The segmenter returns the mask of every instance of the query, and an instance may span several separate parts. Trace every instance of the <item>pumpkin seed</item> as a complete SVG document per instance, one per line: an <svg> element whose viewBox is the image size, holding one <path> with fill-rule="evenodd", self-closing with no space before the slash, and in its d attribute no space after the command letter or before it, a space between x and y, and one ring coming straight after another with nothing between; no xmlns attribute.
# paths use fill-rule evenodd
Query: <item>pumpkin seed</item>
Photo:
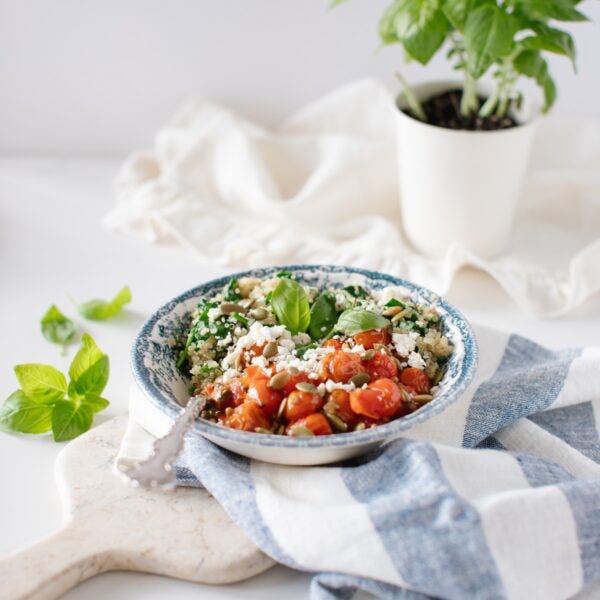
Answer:
<svg viewBox="0 0 600 600"><path fill-rule="evenodd" d="M243 365L243 357L241 352L235 359L234 365L237 370L241 370L241 369Z"/></svg>
<svg viewBox="0 0 600 600"><path fill-rule="evenodd" d="M260 427L257 427L253 430L257 433L267 434L271 434L272 432L271 430Z"/></svg>
<svg viewBox="0 0 600 600"><path fill-rule="evenodd" d="M421 394L413 396L413 399L418 402L423 403L431 401L433 398L433 396L429 394Z"/></svg>
<svg viewBox="0 0 600 600"><path fill-rule="evenodd" d="M300 382L296 384L296 389L297 389L304 392L314 393L318 393L318 390L316 386L310 383L306 382Z"/></svg>
<svg viewBox="0 0 600 600"><path fill-rule="evenodd" d="M433 385L437 385L441 380L444 374L444 369L440 368L439 367L432 381Z"/></svg>
<svg viewBox="0 0 600 600"><path fill-rule="evenodd" d="M262 353L265 358L270 358L278 354L278 344L274 341L269 341L265 346Z"/></svg>
<svg viewBox="0 0 600 600"><path fill-rule="evenodd" d="M256 300L255 298L245 298L239 301L239 305L243 307L247 310L252 307Z"/></svg>
<svg viewBox="0 0 600 600"><path fill-rule="evenodd" d="M269 387L276 390L282 389L290 380L290 374L286 371L280 371L271 377L269 381Z"/></svg>
<svg viewBox="0 0 600 600"><path fill-rule="evenodd" d="M357 387L360 387L370 381L370 376L366 373L359 373L355 375L349 380Z"/></svg>
<svg viewBox="0 0 600 600"><path fill-rule="evenodd" d="M404 310L401 306L392 306L383 311L382 315L386 317L392 317Z"/></svg>
<svg viewBox="0 0 600 600"><path fill-rule="evenodd" d="M292 427L290 431L292 436L297 437L310 437L314 436L314 433L309 429L303 426L297 425L293 427Z"/></svg>
<svg viewBox="0 0 600 600"><path fill-rule="evenodd" d="M364 422L360 422L355 426L354 431L360 431L365 429L366 427L365 423Z"/></svg>
<svg viewBox="0 0 600 600"><path fill-rule="evenodd" d="M324 412L325 415L333 427L339 431L344 432L348 431L348 425L341 418L336 415L332 413Z"/></svg>
<svg viewBox="0 0 600 600"><path fill-rule="evenodd" d="M249 315L253 318L257 320L261 320L265 319L268 315L269 314L268 310L262 307L258 307L253 309L249 312Z"/></svg>
<svg viewBox="0 0 600 600"><path fill-rule="evenodd" d="M413 310L412 308L405 308L392 317L391 322L395 323L401 320L405 317L411 314L412 314Z"/></svg>
<svg viewBox="0 0 600 600"><path fill-rule="evenodd" d="M363 358L365 360L370 360L374 357L375 353L375 350L373 349L369 349L364 353Z"/></svg>
<svg viewBox="0 0 600 600"><path fill-rule="evenodd" d="M240 304L227 302L223 302L219 307L222 313L226 315L229 315L236 312L241 313L245 313L246 309L242 306Z"/></svg>
<svg viewBox="0 0 600 600"><path fill-rule="evenodd" d="M285 411L287 404L287 397L282 400L278 409L277 418L281 419Z"/></svg>
<svg viewBox="0 0 600 600"><path fill-rule="evenodd" d="M299 374L299 369L293 366L292 366L287 369L290 375L295 376Z"/></svg>
<svg viewBox="0 0 600 600"><path fill-rule="evenodd" d="M397 358L396 357L392 357L394 362L399 370L403 369L403 365L401 361Z"/></svg>

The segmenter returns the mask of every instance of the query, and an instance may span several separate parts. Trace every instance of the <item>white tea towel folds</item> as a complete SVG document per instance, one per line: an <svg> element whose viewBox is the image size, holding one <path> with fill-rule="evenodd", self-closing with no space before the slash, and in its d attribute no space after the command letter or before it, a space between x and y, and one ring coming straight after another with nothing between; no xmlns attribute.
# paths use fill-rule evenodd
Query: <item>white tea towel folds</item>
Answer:
<svg viewBox="0 0 600 600"><path fill-rule="evenodd" d="M350 84L304 109L271 132L222 107L206 101L194 101L183 107L158 133L153 150L133 155L122 168L117 181L117 204L104 221L110 228L155 241L170 237L199 257L235 268L291 263L336 263L371 268L407 278L442 293L446 292L456 271L468 264L489 272L521 307L538 314L557 315L571 310L600 289L600 120L546 122L541 125L513 237L506 254L493 260L483 260L456 244L442 260L424 258L413 251L401 233L396 162L396 115L392 94L380 83L368 80Z"/></svg>
<svg viewBox="0 0 600 600"><path fill-rule="evenodd" d="M500 599L546 600L567 599L600 581L600 347L550 351L525 338L477 327L481 363L475 379L464 395L448 409L371 454L343 464L319 467L289 467L256 462L221 449L200 437L189 436L179 470L181 485L204 485L224 507L230 516L264 552L288 567L315 572L311 592L313 600L349 599L357 587L383 598ZM136 453L149 438L139 425L159 436L169 427L166 418L135 388L130 399L132 425L122 445L119 461Z"/></svg>

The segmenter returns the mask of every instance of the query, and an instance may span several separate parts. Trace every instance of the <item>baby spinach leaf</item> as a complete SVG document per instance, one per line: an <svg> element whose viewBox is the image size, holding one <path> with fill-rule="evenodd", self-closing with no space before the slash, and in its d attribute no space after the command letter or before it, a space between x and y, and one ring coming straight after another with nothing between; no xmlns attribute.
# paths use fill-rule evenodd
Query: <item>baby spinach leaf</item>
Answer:
<svg viewBox="0 0 600 600"><path fill-rule="evenodd" d="M45 338L50 342L64 346L73 341L75 335L76 329L75 325L72 320L66 317L55 305L51 305L42 318L41 323L41 331Z"/></svg>
<svg viewBox="0 0 600 600"><path fill-rule="evenodd" d="M131 292L128 286L124 286L111 301L107 301L99 299L94 299L79 305L78 308L79 313L84 317L91 320L104 320L117 314L122 309L124 305L130 302L132 298Z"/></svg>
<svg viewBox="0 0 600 600"><path fill-rule="evenodd" d="M338 317L338 313L335 306L335 299L331 293L326 292L322 292L315 300L310 310L310 322L308 330L312 338L316 340L321 339L327 336L336 324Z"/></svg>
<svg viewBox="0 0 600 600"><path fill-rule="evenodd" d="M293 278L294 276L292 272L288 271L280 271L282 272L278 272L276 275L277 278Z"/></svg>
<svg viewBox="0 0 600 600"><path fill-rule="evenodd" d="M285 326L292 334L296 334L300 332L305 332L309 325L310 321L310 308L307 295L303 288L295 279L281 278L272 294L270 303L279 322Z"/></svg>
<svg viewBox="0 0 600 600"><path fill-rule="evenodd" d="M33 363L14 366L14 370L22 390L29 399L36 402L50 403L62 399L67 391L67 384L65 376L59 371L52 366L48 365Z"/></svg>
<svg viewBox="0 0 600 600"><path fill-rule="evenodd" d="M352 285L342 288L351 295L356 298L366 298L368 295L367 291L362 286L356 285Z"/></svg>
<svg viewBox="0 0 600 600"><path fill-rule="evenodd" d="M79 396L92 395L100 395L104 389L108 380L109 374L109 358L98 347L89 334L82 335L81 347L71 363L69 370L71 381L69 385L69 397L74 398Z"/></svg>
<svg viewBox="0 0 600 600"><path fill-rule="evenodd" d="M380 315L367 310L357 309L348 309L341 314L336 325L336 329L349 336L355 335L356 333L376 329L385 329L391 324L387 319Z"/></svg>
<svg viewBox="0 0 600 600"><path fill-rule="evenodd" d="M51 416L53 409L51 405L44 403L36 402L27 397L22 390L18 390L8 397L0 408L0 429L25 433L43 433L51 430Z"/></svg>
<svg viewBox="0 0 600 600"><path fill-rule="evenodd" d="M83 403L77 403L66 401L59 401L54 405L51 418L53 435L55 441L65 441L70 440L89 430L93 420L93 409L89 404Z"/></svg>

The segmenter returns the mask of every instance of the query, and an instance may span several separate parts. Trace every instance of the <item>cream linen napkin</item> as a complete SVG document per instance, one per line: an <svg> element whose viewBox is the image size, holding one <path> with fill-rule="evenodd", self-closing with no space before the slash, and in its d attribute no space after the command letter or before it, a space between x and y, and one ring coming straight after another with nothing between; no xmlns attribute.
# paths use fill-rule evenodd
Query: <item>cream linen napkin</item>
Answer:
<svg viewBox="0 0 600 600"><path fill-rule="evenodd" d="M271 132L224 108L204 100L188 103L158 132L153 150L132 155L121 169L117 183L117 203L105 220L107 227L154 242L171 237L201 259L219 262L232 268L294 262L350 264L376 269L402 276L445 294L456 272L465 264L487 271L524 310L543 315L557 315L569 311L600 290L600 120L560 120L544 122L540 128L514 233L506 255L486 261L456 244L441 261L417 255L402 236L397 183L395 111L392 94L379 82L367 80L352 83L308 106Z"/></svg>

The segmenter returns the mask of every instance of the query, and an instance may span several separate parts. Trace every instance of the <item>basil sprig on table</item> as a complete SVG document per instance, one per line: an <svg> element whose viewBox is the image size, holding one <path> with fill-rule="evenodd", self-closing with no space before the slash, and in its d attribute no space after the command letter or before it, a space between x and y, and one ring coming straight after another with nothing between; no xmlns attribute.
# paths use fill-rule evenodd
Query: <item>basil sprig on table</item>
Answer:
<svg viewBox="0 0 600 600"><path fill-rule="evenodd" d="M51 305L42 318L41 323L41 330L44 337L49 341L64 347L73 341L76 333L76 327L73 321L67 317L58 309L56 305Z"/></svg>
<svg viewBox="0 0 600 600"><path fill-rule="evenodd" d="M109 360L88 334L83 334L81 345L69 368L69 384L65 375L52 366L34 363L17 365L14 370L20 386L0 407L0 429L25 433L42 433L52 430L55 441L64 441L72 439L88 430L92 423L94 414L106 408L110 404L101 395L108 381L109 373Z"/></svg>
<svg viewBox="0 0 600 600"><path fill-rule="evenodd" d="M308 331L313 340L317 340L326 337L330 334L338 320L338 312L336 309L335 297L329 292L325 291L318 295L313 304L310 310L310 321Z"/></svg>
<svg viewBox="0 0 600 600"><path fill-rule="evenodd" d="M353 308L345 311L341 314L337 322L336 329L347 336L351 336L361 332L377 329L386 329L391 323L384 317L371 311Z"/></svg>
<svg viewBox="0 0 600 600"><path fill-rule="evenodd" d="M132 295L128 286L124 286L113 299L109 301L98 299L94 299L78 305L78 312L87 319L94 320L105 320L115 315L128 303L132 300Z"/></svg>
<svg viewBox="0 0 600 600"><path fill-rule="evenodd" d="M311 318L309 301L304 289L298 282L293 279L285 277L280 279L271 296L270 304L279 322L285 326L292 334L295 334L306 331L309 325Z"/></svg>

